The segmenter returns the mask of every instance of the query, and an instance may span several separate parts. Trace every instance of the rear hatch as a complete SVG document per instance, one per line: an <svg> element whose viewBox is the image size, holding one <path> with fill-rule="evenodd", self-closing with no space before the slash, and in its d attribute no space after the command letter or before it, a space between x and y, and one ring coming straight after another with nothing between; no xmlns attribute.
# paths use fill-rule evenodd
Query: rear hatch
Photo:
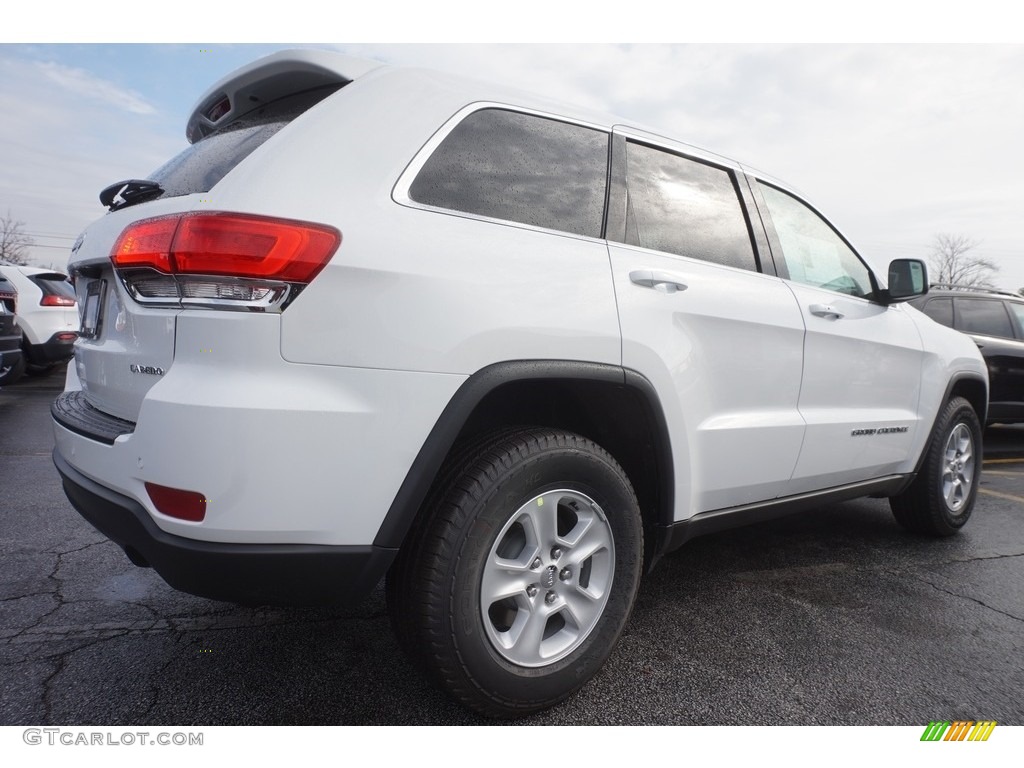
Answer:
<svg viewBox="0 0 1024 768"><path fill-rule="evenodd" d="M147 177L114 183L100 194L110 213L87 228L76 244L69 262L81 317L80 337L75 347L75 368L87 405L124 421L136 422L145 394L171 370L175 355L175 326L178 313L198 308L231 311L281 312L333 253L339 239L331 228L213 210L209 204L215 185L296 118L379 63L311 51L283 52L251 64L213 86L198 102L186 127L189 146ZM297 237L316 254L282 254Z"/></svg>

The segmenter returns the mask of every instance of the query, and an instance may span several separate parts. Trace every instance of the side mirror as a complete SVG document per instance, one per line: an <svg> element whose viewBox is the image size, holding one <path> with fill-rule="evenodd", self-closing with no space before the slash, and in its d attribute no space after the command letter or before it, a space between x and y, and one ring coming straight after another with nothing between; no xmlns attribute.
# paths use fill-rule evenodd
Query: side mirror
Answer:
<svg viewBox="0 0 1024 768"><path fill-rule="evenodd" d="M887 304L900 302L924 295L928 292L927 266L922 261L915 259L895 259L890 264L888 274L888 289L884 293Z"/></svg>

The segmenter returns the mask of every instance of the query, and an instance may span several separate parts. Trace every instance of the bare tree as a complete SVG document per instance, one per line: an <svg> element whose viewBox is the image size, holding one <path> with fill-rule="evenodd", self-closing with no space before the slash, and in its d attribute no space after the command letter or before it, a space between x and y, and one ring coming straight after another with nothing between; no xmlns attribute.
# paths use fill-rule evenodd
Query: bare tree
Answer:
<svg viewBox="0 0 1024 768"><path fill-rule="evenodd" d="M33 238L24 232L24 222L13 219L9 209L6 216L0 216L0 263L19 265L28 265L28 249L36 243Z"/></svg>
<svg viewBox="0 0 1024 768"><path fill-rule="evenodd" d="M934 284L943 284L962 289L997 290L993 279L1000 268L993 261L970 253L979 243L963 235L938 234L934 239L929 260Z"/></svg>

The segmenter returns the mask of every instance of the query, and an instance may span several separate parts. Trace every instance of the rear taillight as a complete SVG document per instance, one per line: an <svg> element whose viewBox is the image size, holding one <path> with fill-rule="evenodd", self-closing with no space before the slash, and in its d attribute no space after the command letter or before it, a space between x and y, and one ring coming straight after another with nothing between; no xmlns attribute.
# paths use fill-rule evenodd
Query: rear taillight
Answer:
<svg viewBox="0 0 1024 768"><path fill-rule="evenodd" d="M56 294L49 295L44 295L40 302L40 306L61 307L70 307L76 305L76 300L73 298Z"/></svg>
<svg viewBox="0 0 1024 768"><path fill-rule="evenodd" d="M169 299L183 306L205 306L254 310L280 310L323 269L340 245L341 235L335 228L310 223L240 214L204 212L183 214L139 221L124 230L111 253L111 259L127 289L135 298L144 303L166 303Z"/></svg>

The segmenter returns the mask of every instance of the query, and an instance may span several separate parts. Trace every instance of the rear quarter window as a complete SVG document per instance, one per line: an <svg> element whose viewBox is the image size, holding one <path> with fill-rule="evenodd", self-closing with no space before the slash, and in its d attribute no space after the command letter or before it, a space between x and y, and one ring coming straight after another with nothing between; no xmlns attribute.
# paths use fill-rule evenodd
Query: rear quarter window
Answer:
<svg viewBox="0 0 1024 768"><path fill-rule="evenodd" d="M593 237L601 237L608 159L609 134L599 130L529 114L494 108L471 113L444 138L422 167L408 190L410 199L424 205Z"/></svg>

